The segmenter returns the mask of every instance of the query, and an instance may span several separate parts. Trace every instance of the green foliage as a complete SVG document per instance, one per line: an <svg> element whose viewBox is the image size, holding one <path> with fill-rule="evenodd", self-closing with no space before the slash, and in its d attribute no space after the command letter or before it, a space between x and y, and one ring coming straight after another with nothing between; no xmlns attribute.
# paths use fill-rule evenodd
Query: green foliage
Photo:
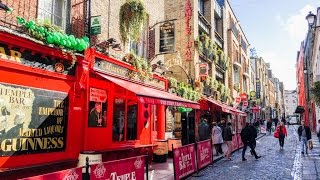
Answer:
<svg viewBox="0 0 320 180"><path fill-rule="evenodd" d="M194 101L198 101L200 97L200 93L196 91L193 90L190 86L185 84L182 81L177 87L177 92L178 96L180 96L186 99Z"/></svg>
<svg viewBox="0 0 320 180"><path fill-rule="evenodd" d="M317 105L320 106L320 81L316 81L318 82L315 82L313 88L311 89L313 97L314 100Z"/></svg>
<svg viewBox="0 0 320 180"><path fill-rule="evenodd" d="M176 79L171 77L168 78L170 85L170 87L173 88L177 88L178 84Z"/></svg>
<svg viewBox="0 0 320 180"><path fill-rule="evenodd" d="M123 61L130 63L136 69L130 72L129 71L128 77L131 79L135 79L139 78L141 81L145 81L147 79L151 79L152 77L152 69L150 65L147 61L147 60L143 58L138 56L132 52L127 54L126 55L123 59Z"/></svg>
<svg viewBox="0 0 320 180"><path fill-rule="evenodd" d="M61 29L61 28L52 24L48 21L41 22L39 21L35 21L31 20L27 22L24 18L18 17L17 16L17 21L25 30L30 36L45 43L53 45L62 49L69 50L69 52L74 52L78 51L80 52L84 50L89 47L89 38L85 36L82 39L76 38L72 35L66 35Z"/></svg>
<svg viewBox="0 0 320 180"><path fill-rule="evenodd" d="M217 59L217 47L214 42L214 41L211 40L209 36L208 36L204 33L202 33L195 41L196 46L199 53L206 57L208 60L213 61Z"/></svg>
<svg viewBox="0 0 320 180"><path fill-rule="evenodd" d="M120 7L119 16L120 20L119 21L119 29L121 38L124 43L128 41L130 39L136 41L140 38L140 35L147 17L146 9L145 8L143 4L140 0L128 0Z"/></svg>
<svg viewBox="0 0 320 180"><path fill-rule="evenodd" d="M240 92L240 84L238 83L236 84L234 84L234 89L238 92Z"/></svg>

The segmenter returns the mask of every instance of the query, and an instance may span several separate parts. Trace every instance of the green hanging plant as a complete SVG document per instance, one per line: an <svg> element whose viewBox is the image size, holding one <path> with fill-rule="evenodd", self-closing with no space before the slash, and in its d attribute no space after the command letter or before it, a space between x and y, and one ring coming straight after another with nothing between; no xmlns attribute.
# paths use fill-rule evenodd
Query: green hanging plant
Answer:
<svg viewBox="0 0 320 180"><path fill-rule="evenodd" d="M174 78L170 77L168 78L169 80L169 84L171 88L177 88L177 80Z"/></svg>
<svg viewBox="0 0 320 180"><path fill-rule="evenodd" d="M119 21L119 29L121 38L124 43L128 41L130 39L136 41L140 38L141 32L143 28L143 26L146 20L147 15L146 10L141 0L128 0L120 7L119 16L120 20Z"/></svg>

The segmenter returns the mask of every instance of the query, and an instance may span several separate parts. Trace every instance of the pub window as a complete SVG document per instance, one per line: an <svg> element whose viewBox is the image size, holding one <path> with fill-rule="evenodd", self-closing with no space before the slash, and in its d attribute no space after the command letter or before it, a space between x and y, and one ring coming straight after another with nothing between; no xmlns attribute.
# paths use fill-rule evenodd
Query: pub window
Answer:
<svg viewBox="0 0 320 180"><path fill-rule="evenodd" d="M130 100L128 101L127 110L127 140L135 140L137 136L137 119L138 107L136 102Z"/></svg>
<svg viewBox="0 0 320 180"><path fill-rule="evenodd" d="M113 136L112 134L113 141L123 141L124 139L124 134L125 108L126 108L125 103L125 99L121 98L116 98L114 99L113 110Z"/></svg>
<svg viewBox="0 0 320 180"><path fill-rule="evenodd" d="M130 100L126 100L123 98L116 98L114 99L113 108L113 132L112 137L113 141L117 141L136 140L137 138L137 122L138 106L137 102Z"/></svg>
<svg viewBox="0 0 320 180"><path fill-rule="evenodd" d="M51 23L60 27L65 30L66 22L67 13L66 15L67 0L39 0L38 3L38 16L37 18L42 21L47 21L48 19Z"/></svg>

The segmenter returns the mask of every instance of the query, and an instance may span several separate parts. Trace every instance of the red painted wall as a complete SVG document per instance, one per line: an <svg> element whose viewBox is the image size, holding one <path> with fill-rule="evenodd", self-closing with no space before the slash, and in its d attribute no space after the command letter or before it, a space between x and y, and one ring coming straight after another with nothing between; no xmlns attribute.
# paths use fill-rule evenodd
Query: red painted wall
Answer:
<svg viewBox="0 0 320 180"><path fill-rule="evenodd" d="M308 117L306 115L306 110L307 112L306 105L306 97L304 85L305 84L304 77L304 70L303 55L303 51L302 47L301 47L298 59L297 66L297 81L300 85L298 87L298 106L303 106L305 110L305 114L304 112L303 115L302 119L305 120L306 124L309 125Z"/></svg>

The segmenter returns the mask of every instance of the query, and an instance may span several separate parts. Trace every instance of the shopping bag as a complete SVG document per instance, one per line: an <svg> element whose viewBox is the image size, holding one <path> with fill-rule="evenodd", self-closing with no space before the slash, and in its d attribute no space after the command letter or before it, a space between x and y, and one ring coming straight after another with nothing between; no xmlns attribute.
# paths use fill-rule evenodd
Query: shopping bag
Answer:
<svg viewBox="0 0 320 180"><path fill-rule="evenodd" d="M310 139L308 142L308 146L311 151L313 148L313 143Z"/></svg>
<svg viewBox="0 0 320 180"><path fill-rule="evenodd" d="M279 138L279 131L275 131L274 133L274 137L277 138Z"/></svg>

